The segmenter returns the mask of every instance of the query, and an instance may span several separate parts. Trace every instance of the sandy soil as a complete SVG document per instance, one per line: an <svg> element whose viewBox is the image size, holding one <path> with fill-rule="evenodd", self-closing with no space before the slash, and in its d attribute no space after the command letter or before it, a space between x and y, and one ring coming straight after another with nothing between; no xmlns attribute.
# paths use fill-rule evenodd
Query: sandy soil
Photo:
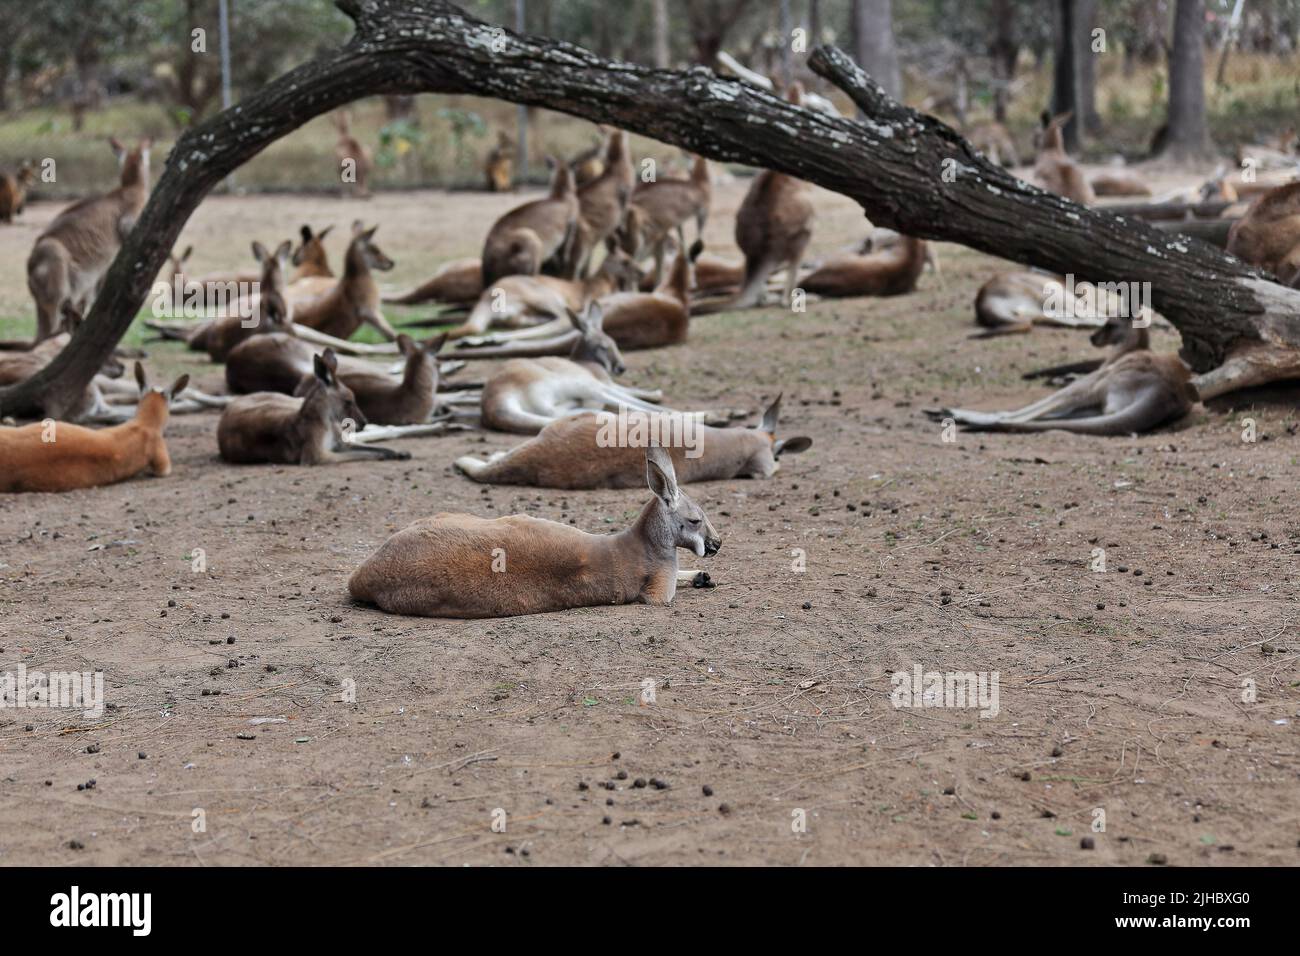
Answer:
<svg viewBox="0 0 1300 956"><path fill-rule="evenodd" d="M629 355L628 382L662 387L675 405L759 407L779 390L787 395L782 434L810 434L816 444L768 482L729 481L689 486L724 538L721 553L706 562L719 587L680 592L671 608L628 606L478 623L403 619L347 603L346 577L391 532L433 511L528 512L599 531L622 527L648 497L644 491L570 493L476 486L451 470L455 456L510 447L511 437L473 433L404 442L413 461L312 469L226 466L216 460L215 415L177 417L168 428L174 475L77 493L0 499L0 670L103 670L109 710L97 721L63 710L0 710L0 863L184 864L741 864L1296 864L1299 719L1295 396L1197 411L1180 427L1138 439L962 435L949 445L919 410L938 401L994 408L1042 395L1023 370L1089 355L1083 336L1060 330L971 342L973 293L998 261L944 245L942 275L904 299L816 304L799 317L774 309L699 319L689 347ZM519 198L418 192L359 202L314 198L212 199L187 228L197 270L243 266L249 238L286 238L302 223L382 222L378 242L398 263L391 285L414 283L445 258L475 254L484 227ZM922 670L998 672L999 714L984 720L975 709L893 707L890 674ZM57 209L36 205L21 225L0 231L0 315L28 314L21 266L33 235ZM822 193L813 251L826 253L864 233L860 211L842 198ZM744 182L720 188L706 238L725 254ZM183 367L216 390L221 371L172 346L152 348L159 376ZM1259 441L1241 441L1242 418L1256 419ZM1106 549L1107 573L1088 569L1096 547ZM188 554L205 551L207 571L195 574ZM640 702L644 681L656 682L656 701Z"/></svg>

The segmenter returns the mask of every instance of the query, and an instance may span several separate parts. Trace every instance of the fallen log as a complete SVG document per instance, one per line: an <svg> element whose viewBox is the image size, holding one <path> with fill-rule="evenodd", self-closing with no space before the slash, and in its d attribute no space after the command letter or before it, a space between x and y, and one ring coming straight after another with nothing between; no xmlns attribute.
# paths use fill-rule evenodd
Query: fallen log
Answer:
<svg viewBox="0 0 1300 956"><path fill-rule="evenodd" d="M779 170L855 199L873 222L925 239L945 240L1086 281L1150 283L1153 306L1180 329L1185 356L1211 394L1300 374L1300 291L1280 286L1255 269L1199 240L1168 235L1133 217L1085 208L1016 179L984 160L962 137L942 122L896 104L840 50L821 46L809 57L809 68L847 93L864 114L861 120L831 116L788 104L773 95L701 67L679 72L608 61L571 44L520 34L477 20L442 0L336 0L357 28L347 44L310 60L178 137L152 195L105 277L102 291L68 346L36 376L0 392L0 415L36 412L56 417L69 408L131 324L188 217L211 188L270 144L312 119L365 95L430 92L478 95L552 109L659 139L713 159Z"/></svg>

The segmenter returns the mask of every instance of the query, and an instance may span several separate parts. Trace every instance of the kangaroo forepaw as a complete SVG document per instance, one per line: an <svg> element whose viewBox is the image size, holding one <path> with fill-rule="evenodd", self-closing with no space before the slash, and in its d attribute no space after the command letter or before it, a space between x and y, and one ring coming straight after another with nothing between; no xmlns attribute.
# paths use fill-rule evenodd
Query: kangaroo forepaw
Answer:
<svg viewBox="0 0 1300 956"><path fill-rule="evenodd" d="M716 588L716 584L713 582L709 573L705 571L698 571L691 580L691 587L699 589L711 589Z"/></svg>

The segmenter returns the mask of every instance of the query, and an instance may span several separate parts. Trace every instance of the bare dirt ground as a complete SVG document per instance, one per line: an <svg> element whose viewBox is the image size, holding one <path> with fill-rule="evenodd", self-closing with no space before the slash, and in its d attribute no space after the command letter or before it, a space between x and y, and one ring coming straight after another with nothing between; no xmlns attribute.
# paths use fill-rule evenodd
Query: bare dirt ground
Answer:
<svg viewBox="0 0 1300 956"><path fill-rule="evenodd" d="M908 298L816 304L797 317L776 308L697 320L689 347L629 355L629 383L659 386L678 407L751 407L785 390L784 435L809 434L816 443L767 482L730 481L688 486L724 538L721 553L704 563L720 586L680 592L673 606L595 608L529 618L466 622L398 618L347 602L346 577L390 532L434 511L527 512L599 531L622 527L648 498L645 491L570 493L474 485L451 470L455 456L510 447L511 437L470 433L404 442L413 461L318 468L231 467L216 460L215 414L177 417L168 428L174 475L63 495L8 496L0 501L0 670L103 670L109 710L97 721L63 710L0 710L0 863L129 864L1296 864L1298 809L1297 424L1293 394L1196 412L1180 427L1138 439L964 434L948 445L920 409L940 402L996 408L1042 395L1022 371L1089 355L1083 335L1059 330L970 342L974 290L1002 263L943 245L944 270ZM378 242L399 264L385 282L404 287L452 256L475 255L486 223L520 198L416 192L362 202L307 197L213 198L187 227L197 270L243 266L248 240L287 238L302 223L382 222ZM891 673L923 670L998 672L999 714L984 720L975 709L893 707ZM21 225L0 231L0 315L29 315L21 268L32 238L57 207L34 206ZM829 253L867 228L853 203L822 193L813 252ZM719 188L706 237L725 255L744 181ZM157 376L185 368L215 391L222 373L175 346L151 347ZM1088 569L1095 548L1105 548L1107 573ZM1241 441L1244 417L1256 420L1259 441ZM192 571L193 548L206 552L206 573ZM640 702L644 681L656 681L655 703Z"/></svg>

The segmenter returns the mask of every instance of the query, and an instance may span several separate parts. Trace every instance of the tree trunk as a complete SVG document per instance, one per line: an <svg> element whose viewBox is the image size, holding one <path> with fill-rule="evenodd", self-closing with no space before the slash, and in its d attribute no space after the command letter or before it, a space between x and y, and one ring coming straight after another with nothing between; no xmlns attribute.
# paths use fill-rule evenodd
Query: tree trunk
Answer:
<svg viewBox="0 0 1300 956"><path fill-rule="evenodd" d="M1069 112L1073 114L1062 130L1065 148L1070 152L1076 152L1082 140L1078 103L1078 80L1076 66L1076 13L1073 0L1058 0L1055 20L1052 113L1058 115Z"/></svg>
<svg viewBox="0 0 1300 956"><path fill-rule="evenodd" d="M1177 0L1175 15L1173 47L1171 53L1168 110L1168 130L1164 155L1178 162L1194 162L1206 159L1211 152L1206 121L1204 89L1204 0Z"/></svg>
<svg viewBox="0 0 1300 956"><path fill-rule="evenodd" d="M1218 249L1043 192L987 163L953 129L891 101L842 51L822 46L808 58L812 70L846 92L867 117L861 123L795 107L763 90L701 70L672 72L604 61L578 46L498 30L438 0L411 6L404 0L337 0L357 26L350 42L302 65L179 137L146 206L105 276L103 288L69 345L43 370L25 382L0 391L0 415L36 412L58 418L68 411L132 323L167 255L201 199L230 172L311 119L364 96L425 92L484 96L561 111L676 145L713 159L778 170L851 197L872 221L921 238L949 240L1011 260L1094 282L1150 282L1152 304L1181 330L1185 356L1215 390L1300 374L1300 291L1284 288ZM957 175L943 176L948 159Z"/></svg>
<svg viewBox="0 0 1300 956"><path fill-rule="evenodd" d="M654 66L659 69L666 69L670 66L668 0L653 0L653 38Z"/></svg>
<svg viewBox="0 0 1300 956"><path fill-rule="evenodd" d="M993 0L990 9L992 39L989 46L989 54L992 60L995 80L994 101L994 119L1000 123L1006 123L1010 84L1013 80L1020 47L1015 38L1014 3L1010 0Z"/></svg>
<svg viewBox="0 0 1300 956"><path fill-rule="evenodd" d="M1100 134L1102 127L1101 120L1096 107L1096 90L1097 68L1101 54L1093 50L1092 31L1098 26L1097 17L1098 0L1078 0L1076 7L1076 42L1075 46L1078 104L1082 128L1088 134Z"/></svg>
<svg viewBox="0 0 1300 956"><path fill-rule="evenodd" d="M895 45L892 21L892 0L853 0L853 15L855 50L859 64L881 87L890 98L897 100L901 99L902 93L901 75Z"/></svg>

